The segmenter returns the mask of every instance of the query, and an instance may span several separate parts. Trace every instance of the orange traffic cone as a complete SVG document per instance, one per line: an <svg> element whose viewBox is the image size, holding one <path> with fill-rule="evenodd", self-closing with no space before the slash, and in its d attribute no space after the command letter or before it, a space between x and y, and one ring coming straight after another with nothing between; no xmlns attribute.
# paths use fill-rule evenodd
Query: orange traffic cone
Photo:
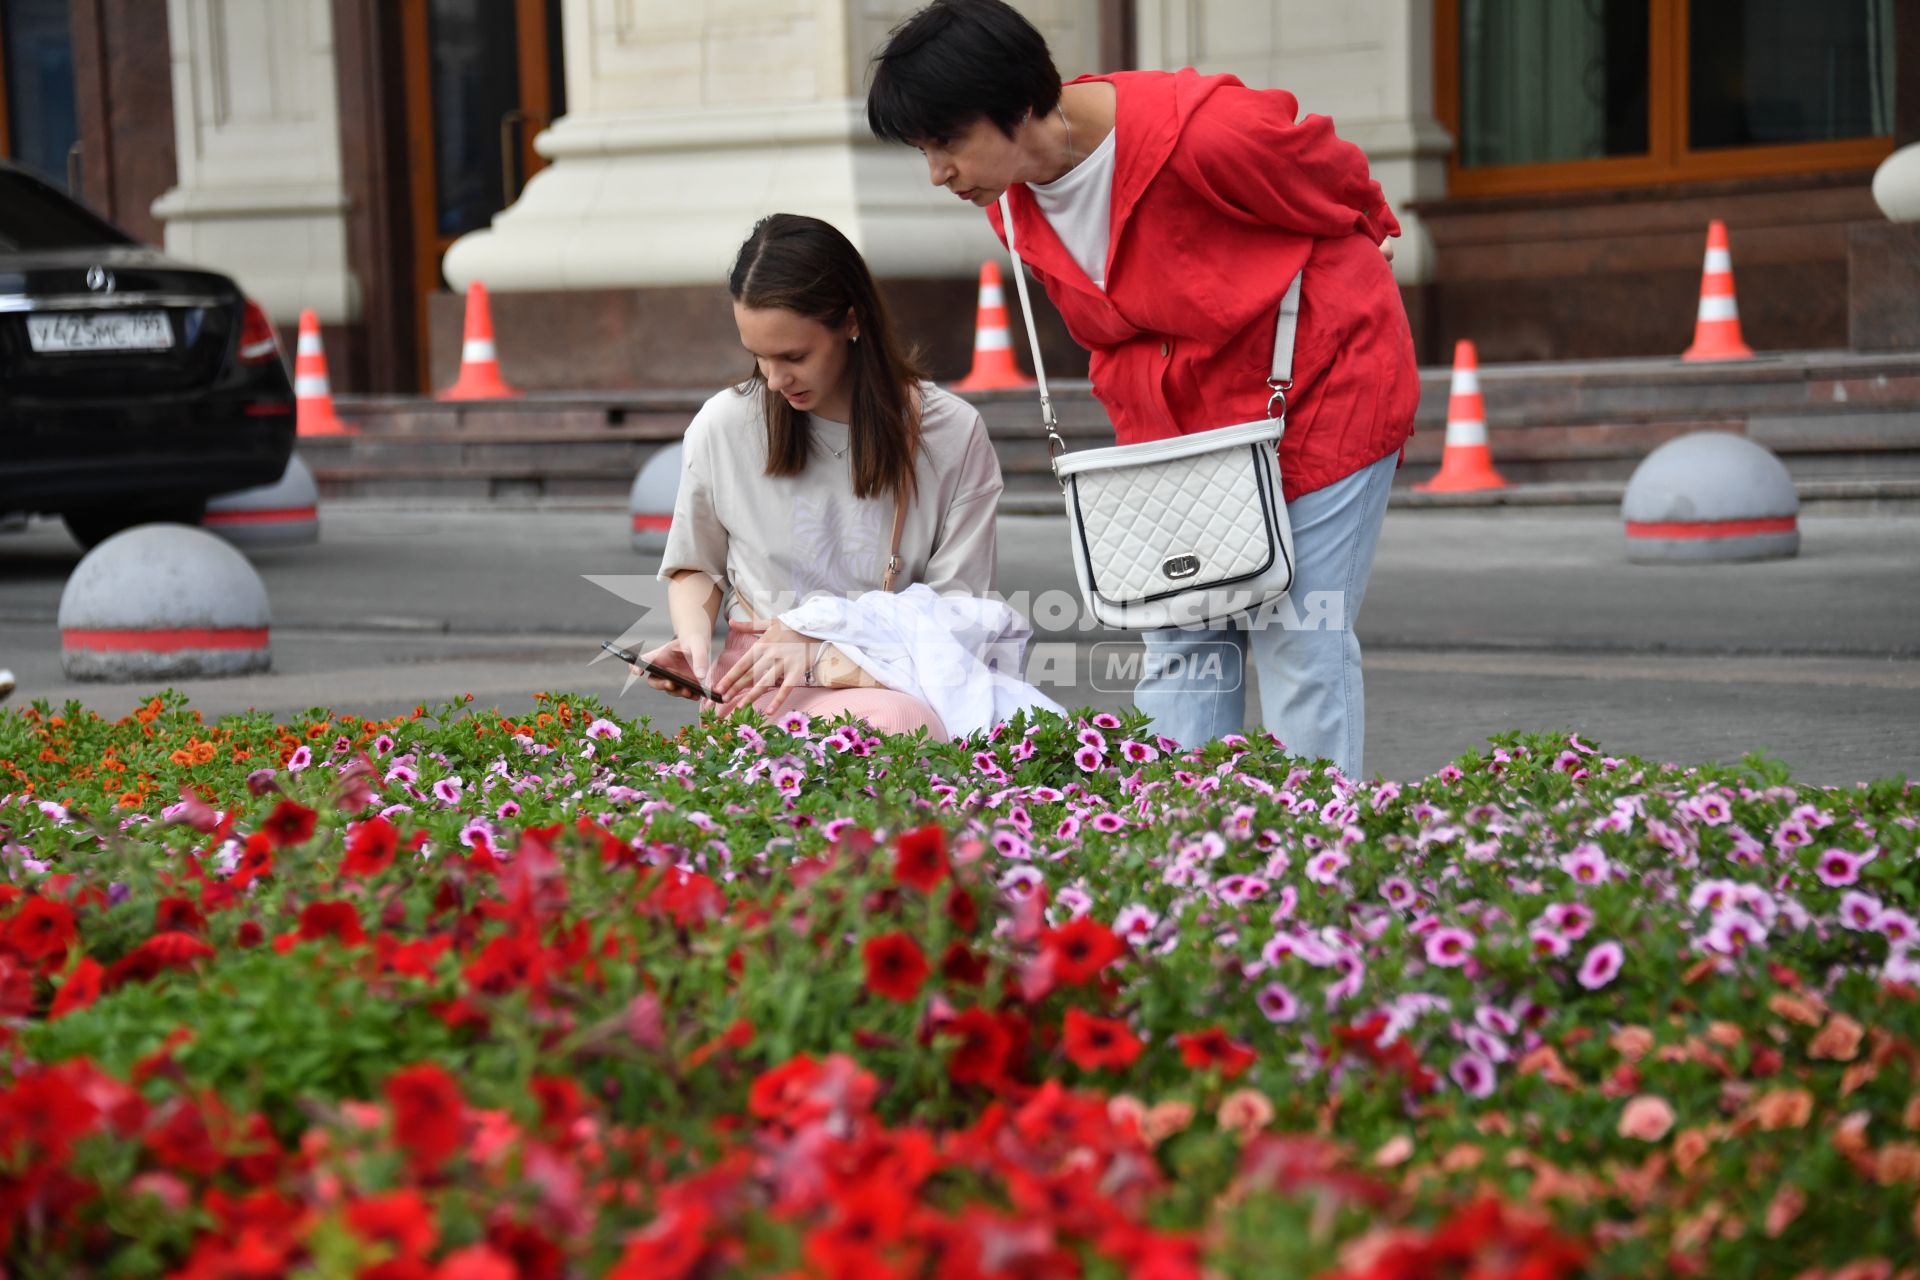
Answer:
<svg viewBox="0 0 1920 1280"><path fill-rule="evenodd" d="M1754 353L1744 342L1738 317L1728 235L1724 222L1715 218L1709 225L1694 341L1681 357L1684 361L1735 360L1752 358Z"/></svg>
<svg viewBox="0 0 1920 1280"><path fill-rule="evenodd" d="M323 436L355 434L355 429L342 422L336 415L330 392L330 384L318 319L314 310L306 309L300 314L297 337L294 386L296 401L297 436Z"/></svg>
<svg viewBox="0 0 1920 1280"><path fill-rule="evenodd" d="M1484 404L1478 381L1476 350L1470 340L1457 341L1450 392L1442 466L1433 479L1413 485L1415 490L1430 492L1463 492L1507 487L1507 481L1494 469L1489 449Z"/></svg>
<svg viewBox="0 0 1920 1280"><path fill-rule="evenodd" d="M1021 374L1013 358L1009 321L1001 277L997 264L990 261L983 264L980 274L975 345L972 368L966 377L955 385L955 389L969 391L1025 388L1035 386L1035 381Z"/></svg>
<svg viewBox="0 0 1920 1280"><path fill-rule="evenodd" d="M455 384L439 393L440 400L474 400L518 397L521 393L504 382L500 372L487 292L483 283L475 280L468 289L460 373Z"/></svg>

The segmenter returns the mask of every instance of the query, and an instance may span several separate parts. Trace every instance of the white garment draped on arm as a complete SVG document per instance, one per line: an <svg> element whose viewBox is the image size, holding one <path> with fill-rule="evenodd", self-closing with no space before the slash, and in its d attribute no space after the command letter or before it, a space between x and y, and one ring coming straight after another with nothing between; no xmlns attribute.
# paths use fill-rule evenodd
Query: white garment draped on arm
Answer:
<svg viewBox="0 0 1920 1280"><path fill-rule="evenodd" d="M1030 626L1019 613L1002 602L969 595L939 595L923 583L896 592L871 591L850 599L820 593L779 616L796 632L834 644L847 658L890 689L913 696L931 707L955 739L982 731L1022 710L1063 713L1063 708L1021 678Z"/></svg>

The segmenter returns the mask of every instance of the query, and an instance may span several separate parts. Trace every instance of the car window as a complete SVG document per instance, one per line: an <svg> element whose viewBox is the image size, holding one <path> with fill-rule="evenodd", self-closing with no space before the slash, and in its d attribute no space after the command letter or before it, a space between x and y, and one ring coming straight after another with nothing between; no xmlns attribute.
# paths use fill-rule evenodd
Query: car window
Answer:
<svg viewBox="0 0 1920 1280"><path fill-rule="evenodd" d="M45 185L16 172L0 169L0 253L129 244L133 242L123 233Z"/></svg>

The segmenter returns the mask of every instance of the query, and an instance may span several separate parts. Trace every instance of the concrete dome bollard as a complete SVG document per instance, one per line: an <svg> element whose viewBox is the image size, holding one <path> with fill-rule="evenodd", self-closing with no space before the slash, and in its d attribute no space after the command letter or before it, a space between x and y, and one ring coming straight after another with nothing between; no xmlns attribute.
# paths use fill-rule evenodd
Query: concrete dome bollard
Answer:
<svg viewBox="0 0 1920 1280"><path fill-rule="evenodd" d="M1798 496L1785 465L1768 449L1743 437L1721 432L1697 432L1666 442L1649 454L1632 473L1622 504L1629 560L1638 563L1746 561L1793 557L1799 551Z"/></svg>
<svg viewBox="0 0 1920 1280"><path fill-rule="evenodd" d="M270 665L269 632L270 608L266 588L243 554L213 534L180 524L151 524L128 529L102 542L82 559L67 582L58 611L64 672L76 680L135 681L186 676L227 675L266 671Z"/></svg>
<svg viewBox="0 0 1920 1280"><path fill-rule="evenodd" d="M262 547L304 545L319 541L318 491L312 472L296 454L291 456L281 479L274 484L222 495L210 501L201 526L240 547Z"/></svg>
<svg viewBox="0 0 1920 1280"><path fill-rule="evenodd" d="M683 445L676 441L655 452L639 470L630 492L631 544L636 552L658 554L664 551L674 509L683 461Z"/></svg>

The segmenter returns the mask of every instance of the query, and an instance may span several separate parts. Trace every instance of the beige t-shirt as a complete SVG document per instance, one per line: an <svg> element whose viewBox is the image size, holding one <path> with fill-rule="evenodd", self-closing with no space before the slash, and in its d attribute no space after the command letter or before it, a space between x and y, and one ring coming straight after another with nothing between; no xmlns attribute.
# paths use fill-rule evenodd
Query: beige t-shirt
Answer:
<svg viewBox="0 0 1920 1280"><path fill-rule="evenodd" d="M679 570L698 569L729 590L728 617L747 617L739 602L760 618L775 616L820 591L848 597L881 588L895 509L892 493L859 500L852 492L850 426L812 416L813 453L799 476L766 476L767 442L760 384L715 394L698 412L684 435L683 469L659 576L663 581ZM901 541L902 568L895 589L923 582L937 591L984 595L994 586L995 516L1004 481L985 426L974 407L929 383L922 383L922 446L916 459L917 492L909 505Z"/></svg>

